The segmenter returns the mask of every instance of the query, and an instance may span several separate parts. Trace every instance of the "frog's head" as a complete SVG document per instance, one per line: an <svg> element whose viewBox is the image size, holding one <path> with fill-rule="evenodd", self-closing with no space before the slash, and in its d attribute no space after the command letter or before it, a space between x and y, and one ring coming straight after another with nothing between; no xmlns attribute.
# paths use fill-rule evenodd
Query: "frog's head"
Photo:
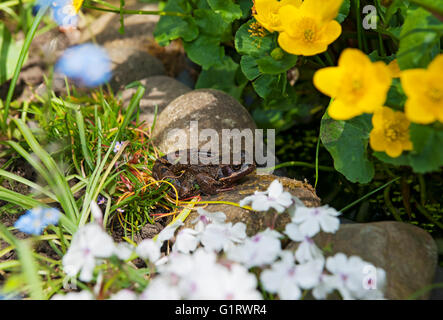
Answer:
<svg viewBox="0 0 443 320"><path fill-rule="evenodd" d="M254 162L248 161L248 153L242 150L240 154L240 160L236 160L236 156L230 164L220 165L220 169L218 175L218 181L226 183L233 182L251 173L255 170L256 166Z"/></svg>

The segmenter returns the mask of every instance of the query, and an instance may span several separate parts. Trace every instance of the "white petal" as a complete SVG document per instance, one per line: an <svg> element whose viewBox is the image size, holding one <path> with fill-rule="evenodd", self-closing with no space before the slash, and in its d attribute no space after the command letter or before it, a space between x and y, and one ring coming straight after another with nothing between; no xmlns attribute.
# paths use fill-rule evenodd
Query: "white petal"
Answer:
<svg viewBox="0 0 443 320"><path fill-rule="evenodd" d="M276 179L270 184L267 190L268 192L268 197L276 199L280 197L280 196L283 192L283 185Z"/></svg>

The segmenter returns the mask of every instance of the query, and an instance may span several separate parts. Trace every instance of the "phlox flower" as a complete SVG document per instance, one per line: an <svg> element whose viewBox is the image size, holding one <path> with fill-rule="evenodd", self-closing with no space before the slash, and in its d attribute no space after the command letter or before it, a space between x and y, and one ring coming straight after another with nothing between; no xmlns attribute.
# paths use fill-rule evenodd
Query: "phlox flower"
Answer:
<svg viewBox="0 0 443 320"><path fill-rule="evenodd" d="M226 219L226 217L225 213L221 212L209 212L202 208L198 208L197 211L198 215L195 219L190 222L195 225L194 229L198 231L203 231L204 227L208 225L210 223L224 223Z"/></svg>
<svg viewBox="0 0 443 320"><path fill-rule="evenodd" d="M298 225L300 232L304 235L309 237L313 237L315 235L321 230L328 233L334 233L338 230L340 222L337 216L341 213L332 208L326 205L322 207L311 208L305 207L300 207L296 208L294 217L292 218L292 222Z"/></svg>
<svg viewBox="0 0 443 320"><path fill-rule="evenodd" d="M176 240L173 246L173 250L176 250L185 254L188 254L196 249L200 241L198 237L199 233L195 230L188 228L184 228L178 232L177 237L176 235Z"/></svg>
<svg viewBox="0 0 443 320"><path fill-rule="evenodd" d="M132 291L128 289L123 289L114 294L108 299L111 300L137 300L137 294Z"/></svg>
<svg viewBox="0 0 443 320"><path fill-rule="evenodd" d="M128 260L131 256L134 251L134 249L132 245L126 242L120 242L115 245L114 254L121 260Z"/></svg>
<svg viewBox="0 0 443 320"><path fill-rule="evenodd" d="M79 292L70 292L66 294L57 294L52 297L51 300L94 300L94 296L93 295L90 291L84 290L83 290Z"/></svg>
<svg viewBox="0 0 443 320"><path fill-rule="evenodd" d="M56 63L55 70L76 82L79 86L92 87L98 86L109 81L111 77L111 62L107 53L102 47L91 43L87 43L68 48Z"/></svg>
<svg viewBox="0 0 443 320"><path fill-rule="evenodd" d="M36 235L40 235L43 231L48 225L55 225L57 224L61 214L57 209L53 208L46 208L39 207L26 211L26 214L21 215L14 225L19 231L29 234Z"/></svg>
<svg viewBox="0 0 443 320"><path fill-rule="evenodd" d="M79 280L87 282L92 281L93 271L100 258L108 258L115 253L115 246L112 237L105 232L97 223L91 223L84 226L80 227L74 235L70 246L62 261L65 273L69 276L74 277L80 272Z"/></svg>
<svg viewBox="0 0 443 320"><path fill-rule="evenodd" d="M205 249L218 252L224 250L225 252L235 244L242 243L246 238L246 224L239 222L233 225L231 223L221 224L217 224L213 223L209 224L200 235L200 240Z"/></svg>
<svg viewBox="0 0 443 320"><path fill-rule="evenodd" d="M365 113L372 113L376 110L384 105L392 80L392 73L385 63L380 61L373 63L366 54L357 49L348 48L343 51L339 59L337 67L329 67L318 70L314 75L313 82L316 88L324 94L334 99L328 108L328 113L330 117L336 120L347 120Z"/></svg>
<svg viewBox="0 0 443 320"><path fill-rule="evenodd" d="M387 155L393 158L400 156L404 150L412 150L413 146L410 138L410 134L409 130L410 122L406 117L404 113L400 111L395 111L388 107L383 107L376 110L372 118L373 129L370 133L370 140L369 138L370 145L373 150L386 152Z"/></svg>
<svg viewBox="0 0 443 320"><path fill-rule="evenodd" d="M294 223L290 223L286 225L284 233L292 240L296 242L300 242L298 247L295 253L296 260L301 263L303 263L311 260L322 259L323 255L322 251L317 247L312 238L305 235L301 232L299 226Z"/></svg>
<svg viewBox="0 0 443 320"><path fill-rule="evenodd" d="M161 255L161 251L160 251L162 243L162 242L155 241L152 239L144 239L144 240L140 242L136 248L136 252L138 256L144 259L148 259L150 261L154 263L160 259Z"/></svg>
<svg viewBox="0 0 443 320"><path fill-rule="evenodd" d="M232 247L227 252L227 257L231 260L242 264L248 268L259 266L269 265L275 261L281 252L281 243L279 239L281 236L278 232L267 229L266 231L257 234L251 238L247 238L243 244Z"/></svg>
<svg viewBox="0 0 443 320"><path fill-rule="evenodd" d="M178 300L182 298L180 294L179 289L175 284L171 283L171 278L164 276L158 276L150 281L146 289L140 294L139 299L142 300Z"/></svg>
<svg viewBox="0 0 443 320"><path fill-rule="evenodd" d="M252 195L245 198L240 201L240 206L244 206L250 203L253 210L258 211L267 211L271 208L274 208L277 212L282 213L285 209L289 207L293 204L292 195L288 192L284 191L283 186L276 178L268 187L267 191L263 192L259 192L257 191Z"/></svg>
<svg viewBox="0 0 443 320"><path fill-rule="evenodd" d="M301 296L301 289L311 289L317 285L319 281L321 273L323 269L324 261L322 260L313 260L305 264L296 265L294 259L293 253L289 251L282 251L280 260L272 264L271 268L264 270L261 274L260 279L265 290L272 293L277 293L282 300L298 300Z"/></svg>
<svg viewBox="0 0 443 320"><path fill-rule="evenodd" d="M347 257L344 253L338 253L335 255L326 259L326 269L332 274L332 278L329 278L329 286L339 291L344 300L353 299L367 299L382 298L383 296L382 292L385 285L386 275L383 269L377 268L371 264L364 261L358 256Z"/></svg>

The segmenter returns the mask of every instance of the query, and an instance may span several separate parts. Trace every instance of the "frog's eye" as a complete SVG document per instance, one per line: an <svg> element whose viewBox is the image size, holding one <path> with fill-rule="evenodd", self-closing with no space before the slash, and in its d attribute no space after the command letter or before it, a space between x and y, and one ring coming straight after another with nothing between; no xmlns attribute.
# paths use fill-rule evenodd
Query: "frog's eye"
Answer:
<svg viewBox="0 0 443 320"><path fill-rule="evenodd" d="M241 165L233 165L232 168L236 171L240 170L241 169Z"/></svg>

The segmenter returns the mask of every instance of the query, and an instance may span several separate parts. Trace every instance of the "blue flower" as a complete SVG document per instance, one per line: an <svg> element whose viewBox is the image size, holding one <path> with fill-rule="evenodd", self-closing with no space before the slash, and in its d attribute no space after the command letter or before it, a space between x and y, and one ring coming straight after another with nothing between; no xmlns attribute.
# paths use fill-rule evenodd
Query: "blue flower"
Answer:
<svg viewBox="0 0 443 320"><path fill-rule="evenodd" d="M55 225L57 224L61 214L57 209L51 208L34 208L29 210L16 221L14 225L18 230L28 234L40 235L47 225Z"/></svg>
<svg viewBox="0 0 443 320"><path fill-rule="evenodd" d="M78 18L77 11L74 5L73 0L37 0L33 9L33 13L36 15L39 9L50 6L53 20L61 27L76 27L78 23Z"/></svg>
<svg viewBox="0 0 443 320"><path fill-rule="evenodd" d="M99 46L91 43L87 43L68 48L63 54L56 64L56 71L77 82L78 85L88 87L95 87L109 81L111 77L111 62L106 51Z"/></svg>
<svg viewBox="0 0 443 320"><path fill-rule="evenodd" d="M97 199L97 204L100 205L104 204L106 200L105 197L104 197L100 195L99 195Z"/></svg>
<svg viewBox="0 0 443 320"><path fill-rule="evenodd" d="M114 153L117 153L121 148L123 144L122 142L116 142L116 143L114 147Z"/></svg>

